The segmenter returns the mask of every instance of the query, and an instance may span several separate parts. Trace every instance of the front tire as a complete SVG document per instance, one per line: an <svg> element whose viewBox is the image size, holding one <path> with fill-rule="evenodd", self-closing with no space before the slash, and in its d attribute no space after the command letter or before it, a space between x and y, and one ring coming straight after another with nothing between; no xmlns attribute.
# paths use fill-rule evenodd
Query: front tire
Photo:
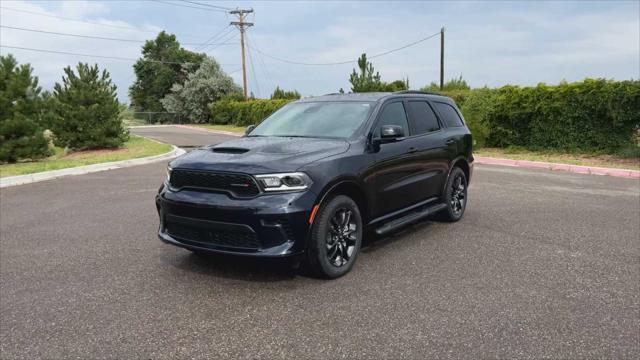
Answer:
<svg viewBox="0 0 640 360"><path fill-rule="evenodd" d="M320 208L313 224L304 266L314 275L326 278L337 278L349 272L353 266L359 253L362 241L363 230L362 219L357 204L350 198L344 195L338 195L328 200Z"/></svg>

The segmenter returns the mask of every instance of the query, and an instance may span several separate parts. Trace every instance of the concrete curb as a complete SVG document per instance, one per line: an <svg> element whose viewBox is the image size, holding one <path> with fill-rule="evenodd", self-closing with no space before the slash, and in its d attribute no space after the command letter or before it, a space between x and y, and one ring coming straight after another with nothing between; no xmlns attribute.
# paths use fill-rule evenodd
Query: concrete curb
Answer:
<svg viewBox="0 0 640 360"><path fill-rule="evenodd" d="M612 168L585 166L565 164L543 162L523 160L517 160L498 158L475 156L475 164L506 166L533 169L543 169L557 171L565 171L573 173L611 176L636 179L640 179L640 171L635 170Z"/></svg>
<svg viewBox="0 0 640 360"><path fill-rule="evenodd" d="M73 175L80 175L109 170L129 167L147 164L159 161L166 160L185 154L185 150L173 146L172 150L163 154L140 158L88 165L64 169L8 177L0 178L0 188L26 184L48 180Z"/></svg>

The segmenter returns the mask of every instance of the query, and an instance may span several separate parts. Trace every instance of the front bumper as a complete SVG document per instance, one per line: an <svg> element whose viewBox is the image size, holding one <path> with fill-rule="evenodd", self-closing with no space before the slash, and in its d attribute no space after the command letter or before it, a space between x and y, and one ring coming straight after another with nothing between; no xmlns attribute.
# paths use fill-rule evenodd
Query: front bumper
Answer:
<svg viewBox="0 0 640 360"><path fill-rule="evenodd" d="M316 198L315 194L310 191L293 193L267 194L250 199L235 199L225 194L212 192L185 189L174 191L163 185L156 197L156 205L160 219L158 237L166 243L193 250L249 256L274 257L283 257L296 255L305 251L309 229L308 220Z"/></svg>

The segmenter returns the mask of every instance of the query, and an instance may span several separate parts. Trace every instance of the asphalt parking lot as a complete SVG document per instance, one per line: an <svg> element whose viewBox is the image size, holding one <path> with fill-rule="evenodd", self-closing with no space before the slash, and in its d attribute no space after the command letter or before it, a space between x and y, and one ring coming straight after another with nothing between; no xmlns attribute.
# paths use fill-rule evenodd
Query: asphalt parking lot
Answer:
<svg viewBox="0 0 640 360"><path fill-rule="evenodd" d="M465 219L454 225L427 220L399 233L378 240L365 248L351 274L328 282L294 274L279 262L222 257L201 257L162 243L156 238L157 218L153 197L165 174L164 162L1 189L0 198L0 358L285 358L506 358L640 358L640 180L477 165ZM180 128L147 129L144 134L185 146L222 141L226 137Z"/></svg>

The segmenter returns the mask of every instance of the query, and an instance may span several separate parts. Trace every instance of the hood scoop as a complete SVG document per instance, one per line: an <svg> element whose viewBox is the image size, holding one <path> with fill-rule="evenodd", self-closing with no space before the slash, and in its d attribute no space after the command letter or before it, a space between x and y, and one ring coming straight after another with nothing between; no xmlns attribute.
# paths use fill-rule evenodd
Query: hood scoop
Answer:
<svg viewBox="0 0 640 360"><path fill-rule="evenodd" d="M213 147L215 148L211 148L211 151L215 153L237 154L241 154L245 153L249 151L250 150L245 148L229 147Z"/></svg>

